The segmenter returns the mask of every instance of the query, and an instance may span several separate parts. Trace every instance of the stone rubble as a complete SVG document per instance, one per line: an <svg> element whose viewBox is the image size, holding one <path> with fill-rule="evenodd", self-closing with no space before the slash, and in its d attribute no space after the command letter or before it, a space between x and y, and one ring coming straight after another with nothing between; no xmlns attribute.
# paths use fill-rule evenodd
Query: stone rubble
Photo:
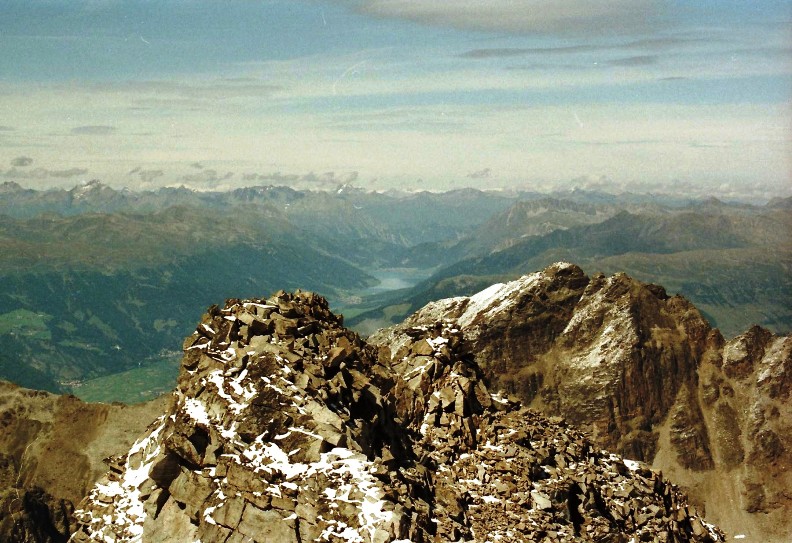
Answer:
<svg viewBox="0 0 792 543"><path fill-rule="evenodd" d="M713 542L725 540L719 529L706 523L675 486L643 464L626 460L600 449L560 418L546 418L512 398L492 393L461 332L453 323L437 322L407 330L408 339L391 346L374 347L343 327L343 318L330 312L325 298L299 291L255 300L228 300L223 309L213 305L185 344L181 373L168 413L156 421L125 457L118 458L77 510L78 526L71 541L221 542L304 543L309 541L390 542L526 542L530 541Z"/></svg>

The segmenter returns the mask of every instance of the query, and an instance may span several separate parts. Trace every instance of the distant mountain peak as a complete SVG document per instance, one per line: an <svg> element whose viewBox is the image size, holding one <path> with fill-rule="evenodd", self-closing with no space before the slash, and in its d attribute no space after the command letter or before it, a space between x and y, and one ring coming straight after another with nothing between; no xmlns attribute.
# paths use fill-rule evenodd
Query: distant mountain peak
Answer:
<svg viewBox="0 0 792 543"><path fill-rule="evenodd" d="M20 185L16 182L12 181L4 181L0 186L0 193L17 193L26 190Z"/></svg>
<svg viewBox="0 0 792 543"><path fill-rule="evenodd" d="M368 191L360 187L356 186L351 183L342 183L337 186L333 192L337 195L352 194L364 194Z"/></svg>
<svg viewBox="0 0 792 543"><path fill-rule="evenodd" d="M73 190L79 191L90 190L99 190L103 188L109 188L98 179L93 179L88 181L74 187Z"/></svg>
<svg viewBox="0 0 792 543"><path fill-rule="evenodd" d="M700 200L694 204L694 208L707 211L719 213L723 211L731 205L714 196L710 197L702 200Z"/></svg>
<svg viewBox="0 0 792 543"><path fill-rule="evenodd" d="M82 200L88 198L92 198L96 196L110 196L118 194L116 190L104 184L99 179L94 179L84 183L73 187L69 192L74 200Z"/></svg>

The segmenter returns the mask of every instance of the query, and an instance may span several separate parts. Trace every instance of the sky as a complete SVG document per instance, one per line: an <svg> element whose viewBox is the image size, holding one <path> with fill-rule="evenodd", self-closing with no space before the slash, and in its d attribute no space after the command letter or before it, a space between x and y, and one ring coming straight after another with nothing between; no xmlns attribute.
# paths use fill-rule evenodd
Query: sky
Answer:
<svg viewBox="0 0 792 543"><path fill-rule="evenodd" d="M445 190L464 186L552 191L579 187L611 191L658 192L760 201L792 194L792 0L609 0L273 0L1 0L0 5L0 179L33 188L68 187L96 178L114 187L141 189L183 185L202 190L282 183L303 188L329 188L346 181L368 189Z"/></svg>

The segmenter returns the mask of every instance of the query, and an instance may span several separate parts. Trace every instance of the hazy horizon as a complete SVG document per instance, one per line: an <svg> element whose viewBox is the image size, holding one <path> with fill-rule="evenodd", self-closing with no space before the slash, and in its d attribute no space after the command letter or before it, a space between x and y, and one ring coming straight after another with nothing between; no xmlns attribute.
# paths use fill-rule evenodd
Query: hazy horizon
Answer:
<svg viewBox="0 0 792 543"><path fill-rule="evenodd" d="M445 190L462 187L520 189L546 192L576 187L614 192L650 192L753 201L792 195L792 0L752 4L730 1L553 2L545 0L437 2L388 0L175 2L105 0L28 2L9 0L0 7L0 88L0 181L15 181L29 188L70 187L94 178L116 188L147 189L183 185L204 191L267 184L323 188L348 181L365 189Z"/></svg>

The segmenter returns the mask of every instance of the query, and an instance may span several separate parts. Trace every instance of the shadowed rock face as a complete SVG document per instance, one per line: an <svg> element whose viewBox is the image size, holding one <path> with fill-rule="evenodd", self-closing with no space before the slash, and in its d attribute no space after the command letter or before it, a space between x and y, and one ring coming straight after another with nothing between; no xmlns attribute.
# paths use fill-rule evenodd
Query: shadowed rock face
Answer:
<svg viewBox="0 0 792 543"><path fill-rule="evenodd" d="M792 532L792 498L785 489L792 488L789 391L792 387L792 340L756 327L728 342L709 326L696 309L682 297L669 297L660 286L643 284L624 275L587 277L577 266L560 263L505 285L496 285L471 297L454 298L431 303L396 327L378 332L368 341L380 345L399 344L411 328L441 321L460 329L469 353L481 368L493 389L503 389L549 415L560 415L590 434L598 445L653 464L689 488L696 501L707 506L707 514L732 531L765 540L785 541Z"/></svg>
<svg viewBox="0 0 792 543"><path fill-rule="evenodd" d="M87 404L72 396L58 396L44 392L27 390L5 382L0 382L0 503L0 540L12 542L55 542L66 541L74 527L73 507L86 495L88 490L107 469L103 459L114 454L124 454L152 418L166 406L162 401L129 407L119 405Z"/></svg>
<svg viewBox="0 0 792 543"><path fill-rule="evenodd" d="M661 288L645 286L623 275L587 278L577 266L558 265L505 285L496 285L470 298L456 298L431 304L404 322L403 328L441 319L458 324L477 360L492 384L578 424L585 424L602 444L633 457L651 460L656 450L656 439L646 432L666 416L674 403L676 394L667 393L696 386L696 361L701 355L708 330L706 323L695 310L681 298L669 298ZM374 343L392 341L393 332L384 331L371 338ZM711 456L706 452L695 466L701 468L711 467ZM698 430L687 424L683 429L703 441ZM691 422L700 419L695 413L690 416Z"/></svg>
<svg viewBox="0 0 792 543"><path fill-rule="evenodd" d="M260 300L229 300L224 308L213 307L204 317L195 334L187 339L180 377L169 409L91 491L76 513L79 522L73 541L250 541L295 543L309 541L387 542L470 541L722 541L721 532L704 522L674 486L644 465L605 452L559 418L548 418L488 389L486 374L473 355L463 327L440 321L404 328L394 342L376 349L345 328L322 297L298 292Z"/></svg>

